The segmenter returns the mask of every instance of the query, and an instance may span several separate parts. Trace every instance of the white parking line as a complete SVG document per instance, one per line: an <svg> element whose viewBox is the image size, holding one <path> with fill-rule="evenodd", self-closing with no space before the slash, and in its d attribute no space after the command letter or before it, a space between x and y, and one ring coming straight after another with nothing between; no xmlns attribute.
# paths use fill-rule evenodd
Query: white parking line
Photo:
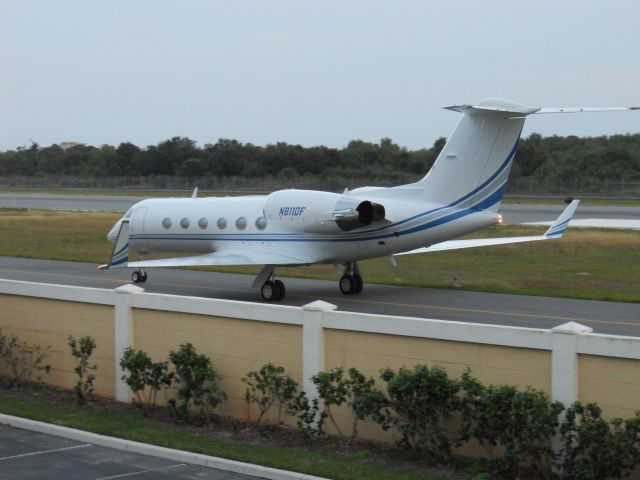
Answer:
<svg viewBox="0 0 640 480"><path fill-rule="evenodd" d="M55 449L35 452L28 453L0 458L0 461L8 460L25 457L30 456L43 454L63 451L75 449L88 447L93 446L90 444L83 444L74 446Z"/></svg>
<svg viewBox="0 0 640 480"><path fill-rule="evenodd" d="M184 463L180 463L182 464L177 464L159 468L153 469L142 470L128 473L111 476L105 477L101 477L95 480L108 480L132 476L144 473L153 472L157 472L188 465Z"/></svg>

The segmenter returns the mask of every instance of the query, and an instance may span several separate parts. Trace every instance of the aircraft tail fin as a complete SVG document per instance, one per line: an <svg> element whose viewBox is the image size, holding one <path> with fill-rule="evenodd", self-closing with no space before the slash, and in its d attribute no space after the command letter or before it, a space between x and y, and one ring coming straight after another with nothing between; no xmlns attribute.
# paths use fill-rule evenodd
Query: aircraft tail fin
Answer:
<svg viewBox="0 0 640 480"><path fill-rule="evenodd" d="M113 268L120 268L128 266L129 232L129 219L122 219L120 225L117 238L116 238L110 259L108 264L100 265L96 270L103 270Z"/></svg>
<svg viewBox="0 0 640 480"><path fill-rule="evenodd" d="M477 208L497 211L516 151L516 146L527 115L536 112L538 108L498 99L487 99L476 105L451 105L444 108L464 113L429 172L418 184L424 188L426 200L436 204Z"/></svg>
<svg viewBox="0 0 640 480"><path fill-rule="evenodd" d="M501 201L511 166L516 153L517 143L527 115L535 114L602 112L627 111L638 110L640 107L575 107L545 108L533 107L501 99L486 99L474 105L451 105L444 108L462 113L462 117L427 175L415 185L423 188L425 200L435 204L497 211Z"/></svg>

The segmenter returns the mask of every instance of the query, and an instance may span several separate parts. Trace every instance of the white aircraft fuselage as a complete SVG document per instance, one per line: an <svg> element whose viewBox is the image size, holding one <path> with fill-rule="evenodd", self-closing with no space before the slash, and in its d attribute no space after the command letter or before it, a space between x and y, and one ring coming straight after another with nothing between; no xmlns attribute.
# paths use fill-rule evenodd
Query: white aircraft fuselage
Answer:
<svg viewBox="0 0 640 480"><path fill-rule="evenodd" d="M356 232L308 233L308 226L322 226L323 222L332 222L333 211L319 211L310 207L304 190L288 190L296 200L293 205L278 204L274 211L265 211L264 207L269 196L217 197L197 198L162 198L145 200L133 205L129 228L129 248L142 256L152 253L173 252L198 253L203 254L228 250L255 249L284 255L305 263L341 263L391 255L440 242L466 234L499 222L499 215L486 210L450 207L407 199L396 198L392 201L375 191L365 196L347 194L349 198L364 201L377 201L385 206L386 218L395 219L386 225L373 224ZM292 213L288 215L277 215L288 207ZM118 232L115 228L110 238Z"/></svg>

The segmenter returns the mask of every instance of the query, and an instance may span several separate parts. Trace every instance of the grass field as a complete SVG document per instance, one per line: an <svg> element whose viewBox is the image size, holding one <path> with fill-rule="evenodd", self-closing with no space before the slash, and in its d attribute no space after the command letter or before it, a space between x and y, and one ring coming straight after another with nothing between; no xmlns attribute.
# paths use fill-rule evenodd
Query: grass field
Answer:
<svg viewBox="0 0 640 480"><path fill-rule="evenodd" d="M431 254L397 257L398 267L394 269L388 265L387 259L378 259L362 262L360 266L366 282L374 283L540 295L602 300L640 302L640 231L592 229L570 229L562 240L479 248ZM0 209L0 255L9 256L105 263L112 249L104 236L120 214L101 212L70 212L16 209ZM281 275L336 280L338 275L332 266L318 265L308 267L280 269ZM545 228L518 226L499 226L483 230L473 236L508 236L540 234ZM259 269L249 267L215 268L219 271L254 273Z"/></svg>
<svg viewBox="0 0 640 480"><path fill-rule="evenodd" d="M199 431L192 431L187 427L170 423L165 424L137 415L90 407L78 408L72 403L67 406L49 403L46 398L38 398L2 391L0 397L0 412L8 414L120 438L245 462L335 479L350 480L429 480L444 479L444 476L429 473L428 469L386 465L359 458L365 450L348 455L317 451L302 447L289 447L238 442L210 433ZM462 472L454 478L472 478Z"/></svg>

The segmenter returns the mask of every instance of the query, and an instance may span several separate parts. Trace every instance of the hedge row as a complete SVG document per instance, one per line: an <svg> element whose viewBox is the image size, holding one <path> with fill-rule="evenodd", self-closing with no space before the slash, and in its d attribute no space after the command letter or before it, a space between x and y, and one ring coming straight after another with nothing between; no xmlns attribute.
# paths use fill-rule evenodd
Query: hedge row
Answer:
<svg viewBox="0 0 640 480"><path fill-rule="evenodd" d="M633 418L604 420L597 404L584 405L578 402L566 408L559 402L552 402L544 392L530 388L523 391L509 385L485 386L467 371L459 378L451 378L442 367L419 364L412 368L384 369L378 375L384 386L378 389L375 379L353 369L336 368L311 377L318 395L311 396L304 392L282 367L268 363L258 370L249 372L243 380L246 385L245 401L259 410L252 428L259 428L270 420L271 428L282 426L287 417L293 417L301 434L310 441L327 436L327 426L331 424L337 435L349 443L358 438L358 425L365 420L373 421L385 430L393 429L398 445L412 452L416 458L433 464L448 465L455 463L454 451L472 441L485 451L479 461L482 468L493 478L549 478L555 470L567 479L592 479L623 478L630 475L640 464L640 411ZM122 377L134 394L136 403L146 415L155 406L158 393L163 390L169 395L168 408L171 415L183 421L211 422L215 407L227 398L218 383L219 377L211 360L198 352L191 343L183 343L164 360L156 363L145 352L128 348L119 363L128 373ZM45 362L47 350L21 343L16 336L5 337L0 330L0 362L8 373L7 386L12 386L49 371ZM89 361L96 344L90 336L76 340L70 336L68 343L76 362L77 382L75 388L80 405L86 403L92 392L95 367ZM335 415L338 407L349 412L351 418L348 431Z"/></svg>

